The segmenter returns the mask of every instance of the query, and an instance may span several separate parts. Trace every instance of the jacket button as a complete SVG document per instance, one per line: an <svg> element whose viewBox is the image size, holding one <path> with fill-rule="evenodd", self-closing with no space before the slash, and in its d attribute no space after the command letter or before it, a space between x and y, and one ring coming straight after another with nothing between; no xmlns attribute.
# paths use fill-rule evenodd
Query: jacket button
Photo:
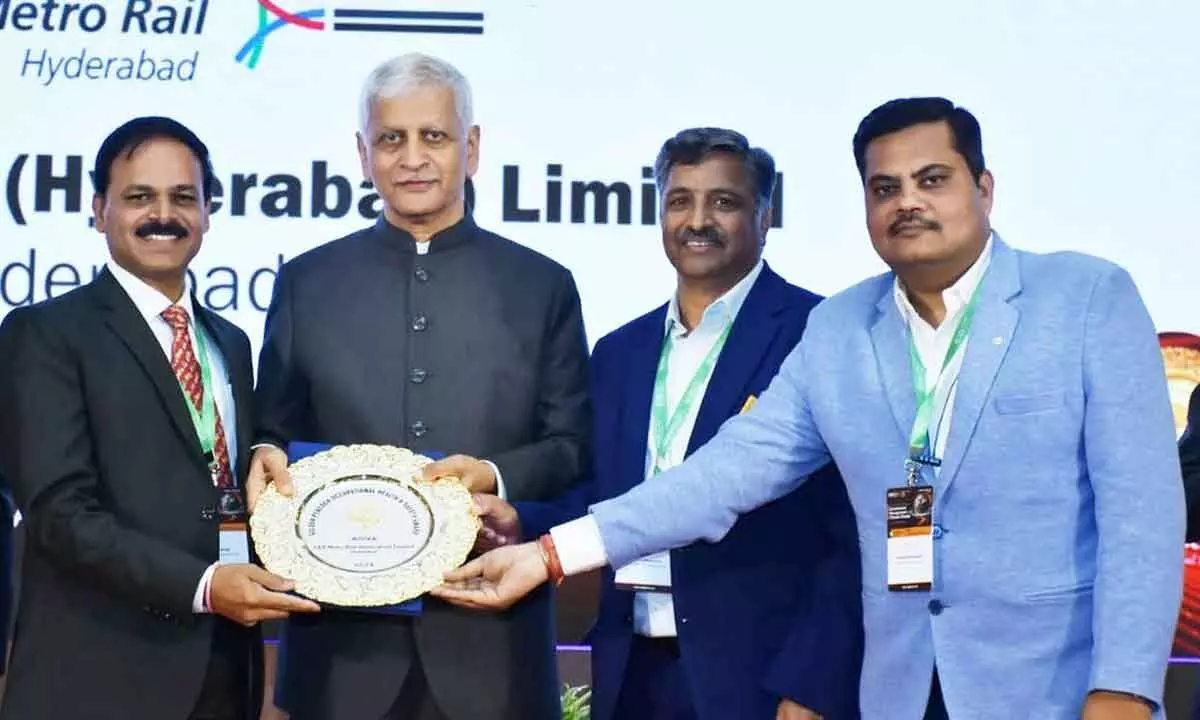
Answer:
<svg viewBox="0 0 1200 720"><path fill-rule="evenodd" d="M428 428L423 421L419 420L411 424L410 431L415 437L419 438L423 436L428 432Z"/></svg>
<svg viewBox="0 0 1200 720"><path fill-rule="evenodd" d="M412 320L411 329L415 332L420 332L425 330L428 325L428 321L425 315L418 315Z"/></svg>
<svg viewBox="0 0 1200 720"><path fill-rule="evenodd" d="M945 532L941 525L935 524L932 529L932 536L934 539L938 539L942 537Z"/></svg>
<svg viewBox="0 0 1200 720"><path fill-rule="evenodd" d="M928 606L929 612L933 615L940 615L944 609L944 604L940 600L934 599L929 601Z"/></svg>
<svg viewBox="0 0 1200 720"><path fill-rule="evenodd" d="M427 378L428 374L426 370L418 368L412 370L410 373L410 382L414 384L422 384Z"/></svg>
<svg viewBox="0 0 1200 720"><path fill-rule="evenodd" d="M427 282L430 276L428 272L425 268L421 267L417 267L414 271L414 275L416 279L420 282Z"/></svg>

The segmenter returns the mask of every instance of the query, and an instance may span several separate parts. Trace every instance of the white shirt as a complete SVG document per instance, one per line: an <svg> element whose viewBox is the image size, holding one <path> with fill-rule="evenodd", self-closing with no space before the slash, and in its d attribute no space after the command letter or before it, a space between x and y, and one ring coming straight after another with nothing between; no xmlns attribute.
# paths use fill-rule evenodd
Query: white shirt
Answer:
<svg viewBox="0 0 1200 720"><path fill-rule="evenodd" d="M173 337L173 330L160 314L172 305L169 299L156 289L115 263L108 263L107 268L131 300L153 333L166 358L170 362ZM205 335L209 363L211 368L215 402L225 434L231 467L236 467L237 460L236 433L236 419L234 399L226 365L210 334ZM191 282L187 278L182 296L176 304L185 310L189 319L189 333L194 351L199 348L196 339L195 315L191 299ZM208 612L204 605L205 592L216 567L216 562L204 572L194 596L193 612Z"/></svg>
<svg viewBox="0 0 1200 720"><path fill-rule="evenodd" d="M744 278L705 309L697 326L689 333L682 322L677 294L671 295L665 320L664 333L671 338L672 348L668 361L666 380L666 417L672 418L687 387L727 326L733 322L762 269L761 259ZM633 624L636 634L655 637L676 636L676 630L673 600L670 592L636 592L634 598ZM664 471L683 462L700 409L715 363L698 387L692 404L667 449L665 457L657 459L659 469ZM654 468L656 447L652 415L645 456L644 478L649 478ZM670 561L667 553L663 559L669 570Z"/></svg>
<svg viewBox="0 0 1200 720"><path fill-rule="evenodd" d="M938 383L939 375L958 322L979 285L990 262L992 247L992 239L990 235L980 257L956 282L942 293L946 316L936 329L920 317L897 278L893 286L894 299L911 333L913 343L926 370L925 387ZM929 431L934 456L940 459L944 457L957 386L957 379L969 340L968 336L948 367L935 393Z"/></svg>
<svg viewBox="0 0 1200 720"><path fill-rule="evenodd" d="M947 315L936 330L918 316L897 280L893 288L893 293L902 315L911 328L918 353L927 370L926 387L936 380L959 317L981 281L991 258L993 239L990 235L981 255L956 283L942 293ZM607 555L598 525L590 514L550 529L563 574L572 575L607 565ZM949 433L950 411L956 391L957 372L966 348L966 341L939 388L930 433L934 440L936 455L942 458Z"/></svg>

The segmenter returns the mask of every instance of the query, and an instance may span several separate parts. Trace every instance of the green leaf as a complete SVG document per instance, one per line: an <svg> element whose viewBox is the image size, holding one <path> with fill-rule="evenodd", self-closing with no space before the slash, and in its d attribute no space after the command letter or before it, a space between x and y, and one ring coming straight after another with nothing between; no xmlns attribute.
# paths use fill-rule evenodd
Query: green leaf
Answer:
<svg viewBox="0 0 1200 720"><path fill-rule="evenodd" d="M561 697L562 705L562 720L590 720L590 705L591 689L586 686L572 686L564 684Z"/></svg>

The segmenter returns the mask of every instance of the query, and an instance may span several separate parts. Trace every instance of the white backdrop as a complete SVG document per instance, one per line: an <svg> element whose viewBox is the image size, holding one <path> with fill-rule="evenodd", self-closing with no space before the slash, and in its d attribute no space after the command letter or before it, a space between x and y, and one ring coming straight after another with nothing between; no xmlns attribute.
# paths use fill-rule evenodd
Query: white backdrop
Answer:
<svg viewBox="0 0 1200 720"><path fill-rule="evenodd" d="M670 1L463 0L456 3L348 0L349 5L245 0L93 1L64 20L61 6L44 18L42 3L0 1L0 181L0 310L64 292L105 260L104 240L89 227L90 188L86 174L101 139L133 114L169 114L192 126L211 147L224 194L195 267L202 300L245 328L257 348L272 275L259 270L368 223L356 208L343 218L313 217L314 163L350 180L356 205L364 194L353 142L362 77L383 58L414 49L437 54L456 64L471 78L483 141L476 216L480 223L562 261L577 274L591 341L664 300L673 284L656 227L639 224L642 168L651 164L661 142L682 127L707 124L733 126L773 153L784 176L783 225L768 236L767 259L788 278L827 295L883 268L868 243L849 139L862 115L884 99L915 94L944 94L971 109L982 121L986 157L998 180L994 224L1011 244L1033 250L1077 249L1108 257L1132 271L1161 330L1200 331L1191 285L1200 257L1194 218L1199 192L1200 51L1195 50L1200 4L1175 0L925 2L916 6L886 2ZM588 205L585 224L544 222L546 165L561 164L563 181L625 181L633 190L633 224L597 223ZM436 10L483 14L481 34L333 30L347 10ZM234 57L256 30L260 4L281 12L321 11L324 30L285 26L265 37L254 69ZM268 175L294 175L298 216L268 217L261 207ZM541 222L504 222L505 192L523 209L543 209ZM230 204L234 184L252 174L257 180L240 209ZM137 63L144 55L166 79L137 79ZM463 21L393 19L362 22L461 25ZM132 58L135 78L120 77L124 57ZM505 167L515 168L520 183L504 183Z"/></svg>

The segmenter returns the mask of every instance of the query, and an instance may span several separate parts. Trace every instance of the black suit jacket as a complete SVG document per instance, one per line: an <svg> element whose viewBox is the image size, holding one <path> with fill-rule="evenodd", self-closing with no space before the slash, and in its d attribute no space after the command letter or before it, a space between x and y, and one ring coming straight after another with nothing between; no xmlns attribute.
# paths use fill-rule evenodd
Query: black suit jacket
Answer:
<svg viewBox="0 0 1200 720"><path fill-rule="evenodd" d="M13 530L14 506L7 483L0 476L0 675L6 671L7 654L5 650L8 646L13 595L14 559L14 549L16 536Z"/></svg>
<svg viewBox="0 0 1200 720"><path fill-rule="evenodd" d="M107 269L92 283L53 300L11 312L0 326L0 474L10 483L26 532L11 666L0 718L151 718L161 720L187 717L196 702L209 660L215 623L229 621L191 612L193 597L204 570L218 558L217 496L176 378L152 331ZM238 413L239 478L244 476L251 423L252 373L248 340L243 332L194 302L197 314L225 359ZM261 634L246 629L239 634L252 658L251 717L257 718L261 701Z"/></svg>
<svg viewBox="0 0 1200 720"><path fill-rule="evenodd" d="M577 480L585 464L590 433L586 374L587 350L579 299L571 274L548 258L475 226L469 216L432 239L428 254L418 256L412 236L384 222L307 252L281 268L267 319L258 377L259 440L283 446L294 439L337 444L372 443L407 447L417 452L465 453L496 462L511 499L552 498ZM558 720L559 710L550 589L543 589L505 613L489 614L457 609L426 596L423 615L418 619L328 610L318 616L289 619L283 633L279 702L294 718L378 718L388 710L417 656L440 709L454 720Z"/></svg>
<svg viewBox="0 0 1200 720"><path fill-rule="evenodd" d="M1188 542L1200 541L1200 384L1190 395L1187 417L1187 426L1179 441L1179 449L1187 512L1187 527L1186 538Z"/></svg>

